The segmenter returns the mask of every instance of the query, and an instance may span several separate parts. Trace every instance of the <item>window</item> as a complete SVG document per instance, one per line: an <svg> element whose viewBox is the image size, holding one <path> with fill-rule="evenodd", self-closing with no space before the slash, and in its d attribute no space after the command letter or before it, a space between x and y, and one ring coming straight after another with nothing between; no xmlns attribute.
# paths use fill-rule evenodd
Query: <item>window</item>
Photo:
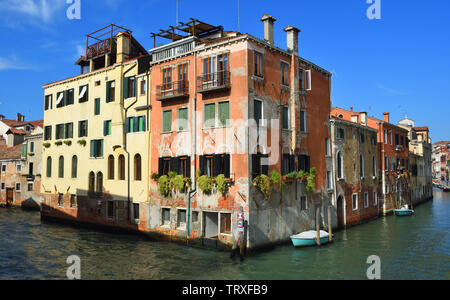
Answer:
<svg viewBox="0 0 450 300"><path fill-rule="evenodd" d="M52 161L51 157L48 157L47 159L46 174L47 178L50 178L51 177L52 169Z"/></svg>
<svg viewBox="0 0 450 300"><path fill-rule="evenodd" d="M163 111L162 121L163 121L162 127L162 131L163 133L167 132L171 132L172 130L172 111L170 110L166 110L168 111Z"/></svg>
<svg viewBox="0 0 450 300"><path fill-rule="evenodd" d="M261 125L260 122L263 118L263 102L259 100L254 100L254 119L256 123L257 126L259 126Z"/></svg>
<svg viewBox="0 0 450 300"><path fill-rule="evenodd" d="M163 77L162 88L163 90L167 90L172 88L172 68L167 68L163 69Z"/></svg>
<svg viewBox="0 0 450 300"><path fill-rule="evenodd" d="M205 156L204 158L205 162L205 166L202 172L205 175L209 177L212 177L213 175L213 170L214 160L213 162L214 157L212 156Z"/></svg>
<svg viewBox="0 0 450 300"><path fill-rule="evenodd" d="M124 155L120 155L118 161L118 166L119 180L125 180L125 159Z"/></svg>
<svg viewBox="0 0 450 300"><path fill-rule="evenodd" d="M360 142L361 144L365 143L365 135L362 133L359 134L360 138Z"/></svg>
<svg viewBox="0 0 450 300"><path fill-rule="evenodd" d="M404 145L404 141L405 139L403 135L401 135L400 138L400 144L403 145Z"/></svg>
<svg viewBox="0 0 450 300"><path fill-rule="evenodd" d="M299 90L301 90L301 91L305 89L304 82L304 76L303 69L300 68L299 71L298 75L299 77Z"/></svg>
<svg viewBox="0 0 450 300"><path fill-rule="evenodd" d="M95 81L95 86L100 86L101 85L101 81L99 80L97 81Z"/></svg>
<svg viewBox="0 0 450 300"><path fill-rule="evenodd" d="M78 160L77 156L74 155L72 158L72 170L71 174L72 178L77 178L77 166Z"/></svg>
<svg viewBox="0 0 450 300"><path fill-rule="evenodd" d="M376 159L374 155L372 158L372 176L375 177L376 177L376 168L377 170L376 165Z"/></svg>
<svg viewBox="0 0 450 300"><path fill-rule="evenodd" d="M136 79L133 75L133 77L125 77L124 80L124 98L131 98L136 96Z"/></svg>
<svg viewBox="0 0 450 300"><path fill-rule="evenodd" d="M116 101L115 100L115 81L108 81L106 84L106 101L107 103Z"/></svg>
<svg viewBox="0 0 450 300"><path fill-rule="evenodd" d="M220 213L220 233L225 234L231 234L231 213Z"/></svg>
<svg viewBox="0 0 450 300"><path fill-rule="evenodd" d="M76 195L72 194L70 196L70 207L72 208L76 208L77 206Z"/></svg>
<svg viewBox="0 0 450 300"><path fill-rule="evenodd" d="M103 139L99 140L91 140L91 144L90 155L91 158L102 158L103 156Z"/></svg>
<svg viewBox="0 0 450 300"><path fill-rule="evenodd" d="M45 126L44 129L44 139L45 141L53 139L52 138L52 126Z"/></svg>
<svg viewBox="0 0 450 300"><path fill-rule="evenodd" d="M100 195L103 194L103 174L102 172L98 172L97 174L97 178L96 193Z"/></svg>
<svg viewBox="0 0 450 300"><path fill-rule="evenodd" d="M337 128L337 139L344 139L345 137L345 130L342 128Z"/></svg>
<svg viewBox="0 0 450 300"><path fill-rule="evenodd" d="M5 182L2 182L1 185L1 190L5 190L6 189L6 185Z"/></svg>
<svg viewBox="0 0 450 300"><path fill-rule="evenodd" d="M218 105L218 114L219 120L218 118L219 124L219 126L226 126L228 121L230 117L230 109L229 102L227 101L223 102L219 102Z"/></svg>
<svg viewBox="0 0 450 300"><path fill-rule="evenodd" d="M70 105L74 104L74 89L71 89L66 91L66 101L65 105Z"/></svg>
<svg viewBox="0 0 450 300"><path fill-rule="evenodd" d="M363 155L360 155L360 177L363 178L365 177L365 172L364 174L365 168L364 163L364 159Z"/></svg>
<svg viewBox="0 0 450 300"><path fill-rule="evenodd" d="M260 53L256 51L254 51L254 75L259 77L263 77L263 55Z"/></svg>
<svg viewBox="0 0 450 300"><path fill-rule="evenodd" d="M337 157L337 173L338 179L343 179L343 160L342 153L340 152L338 152Z"/></svg>
<svg viewBox="0 0 450 300"><path fill-rule="evenodd" d="M178 82L179 80L178 88L178 92L181 94L187 93L188 91L188 76L187 72L188 68L188 64L182 64L178 66Z"/></svg>
<svg viewBox="0 0 450 300"><path fill-rule="evenodd" d="M34 142L30 142L30 152L33 153L34 153Z"/></svg>
<svg viewBox="0 0 450 300"><path fill-rule="evenodd" d="M390 145L394 144L393 143L392 136L392 131L390 131L389 134Z"/></svg>
<svg viewBox="0 0 450 300"><path fill-rule="evenodd" d="M384 167L386 171L389 171L389 159L386 155L385 158L385 166Z"/></svg>
<svg viewBox="0 0 450 300"><path fill-rule="evenodd" d="M59 178L64 178L64 157L62 156L59 157L58 175Z"/></svg>
<svg viewBox="0 0 450 300"><path fill-rule="evenodd" d="M364 193L364 198L365 208L368 208L369 206L369 196L367 192Z"/></svg>
<svg viewBox="0 0 450 300"><path fill-rule="evenodd" d="M306 83L305 81L306 87L305 85L305 90L310 91L312 89L312 85L311 70L305 70L305 75Z"/></svg>
<svg viewBox="0 0 450 300"><path fill-rule="evenodd" d="M56 124L55 131L55 137L58 141L58 139L63 139L64 137L64 124L58 124L57 126Z"/></svg>
<svg viewBox="0 0 450 300"><path fill-rule="evenodd" d="M63 195L64 194L60 193L58 195L58 206L63 207L64 205L64 200Z"/></svg>
<svg viewBox="0 0 450 300"><path fill-rule="evenodd" d="M86 120L82 121L79 121L78 132L78 137L87 137L88 135L88 121Z"/></svg>
<svg viewBox="0 0 450 300"><path fill-rule="evenodd" d="M16 170L19 174L22 170L22 165L21 164L17 164L16 166Z"/></svg>
<svg viewBox="0 0 450 300"><path fill-rule="evenodd" d="M29 182L27 185L27 191L29 192L33 191L33 188L34 186L32 182Z"/></svg>
<svg viewBox="0 0 450 300"><path fill-rule="evenodd" d="M281 62L281 83L282 85L289 86L289 65L287 63Z"/></svg>
<svg viewBox="0 0 450 300"><path fill-rule="evenodd" d="M141 181L142 179L142 169L141 158L140 154L136 154L134 158L134 172L135 180L137 181Z"/></svg>
<svg viewBox="0 0 450 300"><path fill-rule="evenodd" d="M110 136L111 134L111 120L106 120L108 121L104 121L104 126L103 130L104 136Z"/></svg>
<svg viewBox="0 0 450 300"><path fill-rule="evenodd" d="M140 83L140 95L145 95L146 93L146 80L144 79L142 79Z"/></svg>
<svg viewBox="0 0 450 300"><path fill-rule="evenodd" d="M204 104L204 127L208 128L209 127L215 127L215 118L216 120L215 113L215 103Z"/></svg>
<svg viewBox="0 0 450 300"><path fill-rule="evenodd" d="M374 206L377 206L378 203L377 198L377 192L374 191L373 194L373 202Z"/></svg>
<svg viewBox="0 0 450 300"><path fill-rule="evenodd" d="M140 132L144 132L146 129L145 116L139 116L137 117L128 117L126 121L126 132L129 133Z"/></svg>
<svg viewBox="0 0 450 300"><path fill-rule="evenodd" d="M302 170L306 172L309 172L310 170L310 157L306 155L299 155L298 158L298 171ZM296 169L291 167L288 171L289 172L296 171L294 170ZM291 160L290 164L294 164L293 155L290 160Z"/></svg>
<svg viewBox="0 0 450 300"><path fill-rule="evenodd" d="M200 156L199 160L200 168L202 175L205 175L215 177L221 174L223 174L226 178L230 178L230 172L231 158L230 154L216 154L214 155L206 155Z"/></svg>
<svg viewBox="0 0 450 300"><path fill-rule="evenodd" d="M170 209L168 208L162 208L162 216L161 221L162 219L162 225L164 225L169 226L170 224Z"/></svg>
<svg viewBox="0 0 450 300"><path fill-rule="evenodd" d="M300 112L300 131L303 132L307 132L306 121L306 111L302 110Z"/></svg>
<svg viewBox="0 0 450 300"><path fill-rule="evenodd" d="M327 171L327 187L328 189L332 189L333 188L332 181L332 173L331 171Z"/></svg>
<svg viewBox="0 0 450 300"><path fill-rule="evenodd" d="M179 227L184 228L186 225L186 210L182 209L178 209L177 214L177 227Z"/></svg>
<svg viewBox="0 0 450 300"><path fill-rule="evenodd" d="M88 192L90 195L94 194L95 188L95 176L94 172L90 172L89 175L88 188Z"/></svg>
<svg viewBox="0 0 450 300"><path fill-rule="evenodd" d="M57 93L56 107L59 108L64 106L64 92L61 92Z"/></svg>
<svg viewBox="0 0 450 300"><path fill-rule="evenodd" d="M394 171L395 171L396 167L395 166L395 160L392 156L391 158L391 170Z"/></svg>
<svg viewBox="0 0 450 300"><path fill-rule="evenodd" d="M195 223L199 221L199 212L197 211L192 211L192 222Z"/></svg>
<svg viewBox="0 0 450 300"><path fill-rule="evenodd" d="M331 148L330 139L328 138L325 139L326 156L331 156Z"/></svg>
<svg viewBox="0 0 450 300"><path fill-rule="evenodd" d="M300 199L300 208L302 211L307 210L307 206L308 202L307 201L307 197L305 196L301 196Z"/></svg>
<svg viewBox="0 0 450 300"><path fill-rule="evenodd" d="M4 163L2 166L2 172L6 172L6 166Z"/></svg>
<svg viewBox="0 0 450 300"><path fill-rule="evenodd" d="M112 155L111 154L108 158L108 179L110 180L114 180L114 156Z"/></svg>
<svg viewBox="0 0 450 300"><path fill-rule="evenodd" d="M188 130L188 108L179 108L178 111L177 118L177 122L178 130L180 131L184 131Z"/></svg>
<svg viewBox="0 0 450 300"><path fill-rule="evenodd" d="M139 208L140 207L139 203L133 203L133 216L135 220L139 220L140 219Z"/></svg>
<svg viewBox="0 0 450 300"><path fill-rule="evenodd" d="M15 190L16 192L20 192L21 190L21 184L20 183L16 183L15 186Z"/></svg>
<svg viewBox="0 0 450 300"><path fill-rule="evenodd" d="M287 130L289 129L289 108L287 106L283 106L285 107L282 107L282 129Z"/></svg>
<svg viewBox="0 0 450 300"><path fill-rule="evenodd" d="M388 138L387 134L387 130L384 130L384 143L387 144Z"/></svg>
<svg viewBox="0 0 450 300"><path fill-rule="evenodd" d="M73 138L73 123L66 123L64 127L65 127L65 132L64 137L65 139L69 139Z"/></svg>
<svg viewBox="0 0 450 300"><path fill-rule="evenodd" d="M112 201L107 201L107 215L108 219L113 219L114 217L114 202Z"/></svg>
<svg viewBox="0 0 450 300"><path fill-rule="evenodd" d="M84 85L79 87L79 98L78 96L79 103L87 102L88 100L88 85Z"/></svg>
<svg viewBox="0 0 450 300"><path fill-rule="evenodd" d="M159 158L159 162L158 166L159 170L159 176L166 175L171 171L171 158L169 157L165 157L163 158Z"/></svg>
<svg viewBox="0 0 450 300"><path fill-rule="evenodd" d="M45 110L52 109L52 95L46 95L45 98L44 108Z"/></svg>
<svg viewBox="0 0 450 300"><path fill-rule="evenodd" d="M395 136L395 144L396 146L399 145L399 134L396 133Z"/></svg>
<svg viewBox="0 0 450 300"><path fill-rule="evenodd" d="M375 146L377 145L377 139L376 135L372 135L371 138L371 144Z"/></svg>
<svg viewBox="0 0 450 300"><path fill-rule="evenodd" d="M269 174L268 155L269 154L264 154L258 153L252 155L252 176L255 177L263 174L268 176ZM263 165L263 158L265 159L265 163Z"/></svg>
<svg viewBox="0 0 450 300"><path fill-rule="evenodd" d="M358 196L357 194L353 194L352 197L352 208L353 210L357 210L358 208Z"/></svg>
<svg viewBox="0 0 450 300"><path fill-rule="evenodd" d="M187 157L180 157L179 160L179 169L177 173L181 175L183 175L183 177L190 177L190 158L186 156Z"/></svg>
<svg viewBox="0 0 450 300"><path fill-rule="evenodd" d="M100 98L96 98L94 102L94 113L95 115L99 115L100 113Z"/></svg>

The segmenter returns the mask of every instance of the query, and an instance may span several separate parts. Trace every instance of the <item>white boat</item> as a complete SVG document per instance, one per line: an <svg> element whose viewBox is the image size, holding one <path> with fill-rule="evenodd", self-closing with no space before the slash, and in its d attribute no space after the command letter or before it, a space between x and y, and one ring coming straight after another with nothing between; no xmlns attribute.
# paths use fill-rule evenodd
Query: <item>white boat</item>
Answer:
<svg viewBox="0 0 450 300"><path fill-rule="evenodd" d="M317 231L313 230L309 230L311 231L306 231L296 235L294 235L290 237L294 247L313 246L317 245ZM325 231L321 230L320 231L320 241L321 245L323 244L327 244L329 241L329 233Z"/></svg>

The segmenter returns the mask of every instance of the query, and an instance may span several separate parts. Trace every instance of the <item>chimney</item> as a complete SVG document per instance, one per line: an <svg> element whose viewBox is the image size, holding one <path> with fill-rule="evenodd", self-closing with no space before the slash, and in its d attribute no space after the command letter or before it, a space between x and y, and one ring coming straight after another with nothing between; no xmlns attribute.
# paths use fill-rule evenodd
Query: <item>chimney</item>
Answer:
<svg viewBox="0 0 450 300"><path fill-rule="evenodd" d="M361 123L362 125L367 126L367 112L362 112L360 113L361 117Z"/></svg>
<svg viewBox="0 0 450 300"><path fill-rule="evenodd" d="M299 52L298 43L298 35L301 30L295 27L289 25L283 30L286 32L287 36L287 47L289 52L298 56Z"/></svg>
<svg viewBox="0 0 450 300"><path fill-rule="evenodd" d="M264 24L264 39L269 43L272 45L274 45L274 22L277 20L270 15L264 14L262 18L260 19Z"/></svg>
<svg viewBox="0 0 450 300"><path fill-rule="evenodd" d="M127 60L129 59L131 51L131 45L130 34L125 32L119 32L117 35L117 63L122 63Z"/></svg>
<svg viewBox="0 0 450 300"><path fill-rule="evenodd" d="M352 108L351 106L350 111L353 112L353 107Z"/></svg>
<svg viewBox="0 0 450 300"><path fill-rule="evenodd" d="M16 121L18 122L22 122L22 115L19 113L17 113L16 116Z"/></svg>
<svg viewBox="0 0 450 300"><path fill-rule="evenodd" d="M383 121L389 123L390 121L390 117L389 119L390 113L388 112L384 112L383 115Z"/></svg>
<svg viewBox="0 0 450 300"><path fill-rule="evenodd" d="M6 117L4 115L0 115L0 120L2 120Z"/></svg>

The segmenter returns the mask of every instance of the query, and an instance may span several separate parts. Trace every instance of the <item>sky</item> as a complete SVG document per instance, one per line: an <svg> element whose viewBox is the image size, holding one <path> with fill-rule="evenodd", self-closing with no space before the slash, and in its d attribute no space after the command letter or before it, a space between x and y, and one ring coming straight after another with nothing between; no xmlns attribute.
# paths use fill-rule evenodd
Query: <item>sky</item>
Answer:
<svg viewBox="0 0 450 300"><path fill-rule="evenodd" d="M73 64L85 52L86 34L113 23L132 30L135 38L148 50L154 46L149 33L169 28L179 21L188 21L191 17L215 25L223 25L225 30L237 30L263 39L263 25L260 19L265 12L277 19L274 30L276 46L286 49L286 34L283 30L288 24L300 28L299 45L300 56L332 72L332 105L348 109L353 106L356 111L367 111L369 115L382 119L383 112L391 112L391 123L396 123L406 116L416 121L416 126L429 126L433 142L450 139L450 72L450 0L421 1L417 0L297 0L274 1L227 0L223 1L203 0L179 0L178 14L174 0L0 0L0 34L2 41L0 49L0 113L11 119L19 112L25 115L27 120L43 119L44 96L42 85L79 74L79 68ZM381 1L381 19L368 19L367 13L372 1ZM81 9L80 19L69 19L66 14L73 1L79 1Z"/></svg>

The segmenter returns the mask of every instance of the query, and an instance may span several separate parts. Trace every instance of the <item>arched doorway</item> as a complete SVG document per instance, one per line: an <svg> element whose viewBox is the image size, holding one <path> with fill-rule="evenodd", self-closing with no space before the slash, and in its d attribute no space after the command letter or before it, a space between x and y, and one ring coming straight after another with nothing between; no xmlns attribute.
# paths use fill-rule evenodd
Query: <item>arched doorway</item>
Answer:
<svg viewBox="0 0 450 300"><path fill-rule="evenodd" d="M340 228L344 227L346 223L345 220L345 200L343 196L341 194L338 198L337 203L337 215L338 227Z"/></svg>

